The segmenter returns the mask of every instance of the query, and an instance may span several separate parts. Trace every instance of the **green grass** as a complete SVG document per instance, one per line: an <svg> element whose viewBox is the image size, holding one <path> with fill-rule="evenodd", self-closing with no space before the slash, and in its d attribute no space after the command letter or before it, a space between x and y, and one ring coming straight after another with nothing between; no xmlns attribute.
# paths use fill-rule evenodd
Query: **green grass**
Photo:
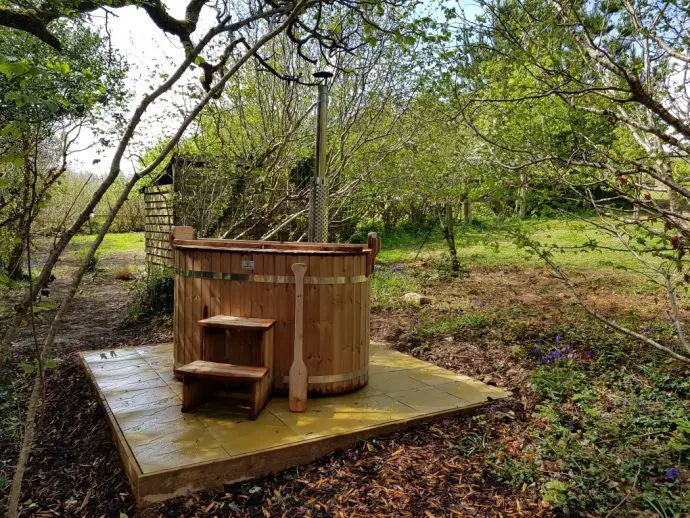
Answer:
<svg viewBox="0 0 690 518"><path fill-rule="evenodd" d="M576 247L584 245L589 239L595 239L599 245L615 248L621 248L620 243L610 236L596 229L592 224L585 221L568 219L550 220L535 219L522 221L512 220L502 223L493 222L459 226L456 232L456 242L460 262L480 264L491 266L504 265L524 266L537 265L539 261L516 245L514 238L509 234L519 229L525 232L533 239L544 245L557 244L563 247ZM564 267L620 269L634 269L639 266L636 260L627 252L619 252L611 250L582 250L572 249L562 253L556 253L556 261ZM413 261L426 234L422 231L416 234L400 232L389 234L382 233L382 247L378 260L384 264ZM418 260L438 259L448 252L441 233L437 230L433 233L418 255Z"/></svg>
<svg viewBox="0 0 690 518"><path fill-rule="evenodd" d="M98 253L103 257L113 254L125 253L142 251L144 248L144 232L128 232L126 233L115 233L107 234L99 249ZM89 246L95 239L95 235L78 235L73 238L71 245L75 250L83 249Z"/></svg>

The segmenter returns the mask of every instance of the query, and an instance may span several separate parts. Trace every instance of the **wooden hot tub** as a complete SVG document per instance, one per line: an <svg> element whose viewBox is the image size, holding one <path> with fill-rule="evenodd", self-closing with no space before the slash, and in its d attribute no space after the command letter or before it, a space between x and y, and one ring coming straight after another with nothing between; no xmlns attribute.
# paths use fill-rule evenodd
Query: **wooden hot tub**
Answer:
<svg viewBox="0 0 690 518"><path fill-rule="evenodd" d="M379 240L373 235L368 245L349 245L288 242L178 239L182 234L191 232L184 228L176 232L173 242L175 272L174 361L177 367L201 358L201 319L220 314L242 317L268 318L276 320L274 340L274 391L287 392L289 370L293 354L295 285L291 266L294 262L307 264L304 291L304 358L309 374L308 381L310 394L329 394L345 392L364 386L368 380L371 275Z"/></svg>

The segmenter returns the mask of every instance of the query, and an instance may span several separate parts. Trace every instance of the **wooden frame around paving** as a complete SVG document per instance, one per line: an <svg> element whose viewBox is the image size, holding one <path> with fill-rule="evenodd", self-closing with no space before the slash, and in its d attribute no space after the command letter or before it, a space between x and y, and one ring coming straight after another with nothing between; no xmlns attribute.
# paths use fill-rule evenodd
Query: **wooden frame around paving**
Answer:
<svg viewBox="0 0 690 518"><path fill-rule="evenodd" d="M319 437L309 440L271 448L226 459L204 462L178 469L170 469L152 473L143 473L120 428L107 402L98 388L97 383L85 359L77 352L77 357L82 364L103 408L120 454L135 497L137 506L142 507L204 489L220 488L225 484L230 484L280 471L298 465L303 465L325 456L338 449L343 449L355 445L358 441L404 429L417 422L427 422L451 415L465 413L488 403L485 402L475 403L462 408L455 408L404 419L335 436Z"/></svg>

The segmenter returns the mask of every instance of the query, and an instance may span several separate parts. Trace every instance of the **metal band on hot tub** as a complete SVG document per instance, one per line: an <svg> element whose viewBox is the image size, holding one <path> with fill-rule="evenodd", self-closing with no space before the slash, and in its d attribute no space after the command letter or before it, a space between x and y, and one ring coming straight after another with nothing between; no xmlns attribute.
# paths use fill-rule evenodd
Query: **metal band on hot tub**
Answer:
<svg viewBox="0 0 690 518"><path fill-rule="evenodd" d="M236 281L262 282L280 284L294 284L294 276L289 276L261 275L255 274L246 274L215 272L200 271L180 269L175 269L175 274L187 277L219 280ZM368 276L364 275L359 275L355 276L308 277L304 278L304 284L354 284L366 282Z"/></svg>
<svg viewBox="0 0 690 518"><path fill-rule="evenodd" d="M308 378L308 383L312 384L329 383L334 383L346 381L368 375L368 367L356 371L330 375L310 376ZM283 376L283 383L289 383L289 376Z"/></svg>

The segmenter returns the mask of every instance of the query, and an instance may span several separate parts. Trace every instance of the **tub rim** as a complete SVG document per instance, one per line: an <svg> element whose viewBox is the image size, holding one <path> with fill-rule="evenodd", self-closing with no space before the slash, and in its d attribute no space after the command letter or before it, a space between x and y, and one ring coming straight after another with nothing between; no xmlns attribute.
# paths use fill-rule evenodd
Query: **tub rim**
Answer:
<svg viewBox="0 0 690 518"><path fill-rule="evenodd" d="M226 240L181 240L175 239L172 244L174 248L185 250L225 251L248 254L258 253L263 254L335 256L369 255L373 251L365 244L361 245L357 244L353 245L304 243L263 241L257 242Z"/></svg>

